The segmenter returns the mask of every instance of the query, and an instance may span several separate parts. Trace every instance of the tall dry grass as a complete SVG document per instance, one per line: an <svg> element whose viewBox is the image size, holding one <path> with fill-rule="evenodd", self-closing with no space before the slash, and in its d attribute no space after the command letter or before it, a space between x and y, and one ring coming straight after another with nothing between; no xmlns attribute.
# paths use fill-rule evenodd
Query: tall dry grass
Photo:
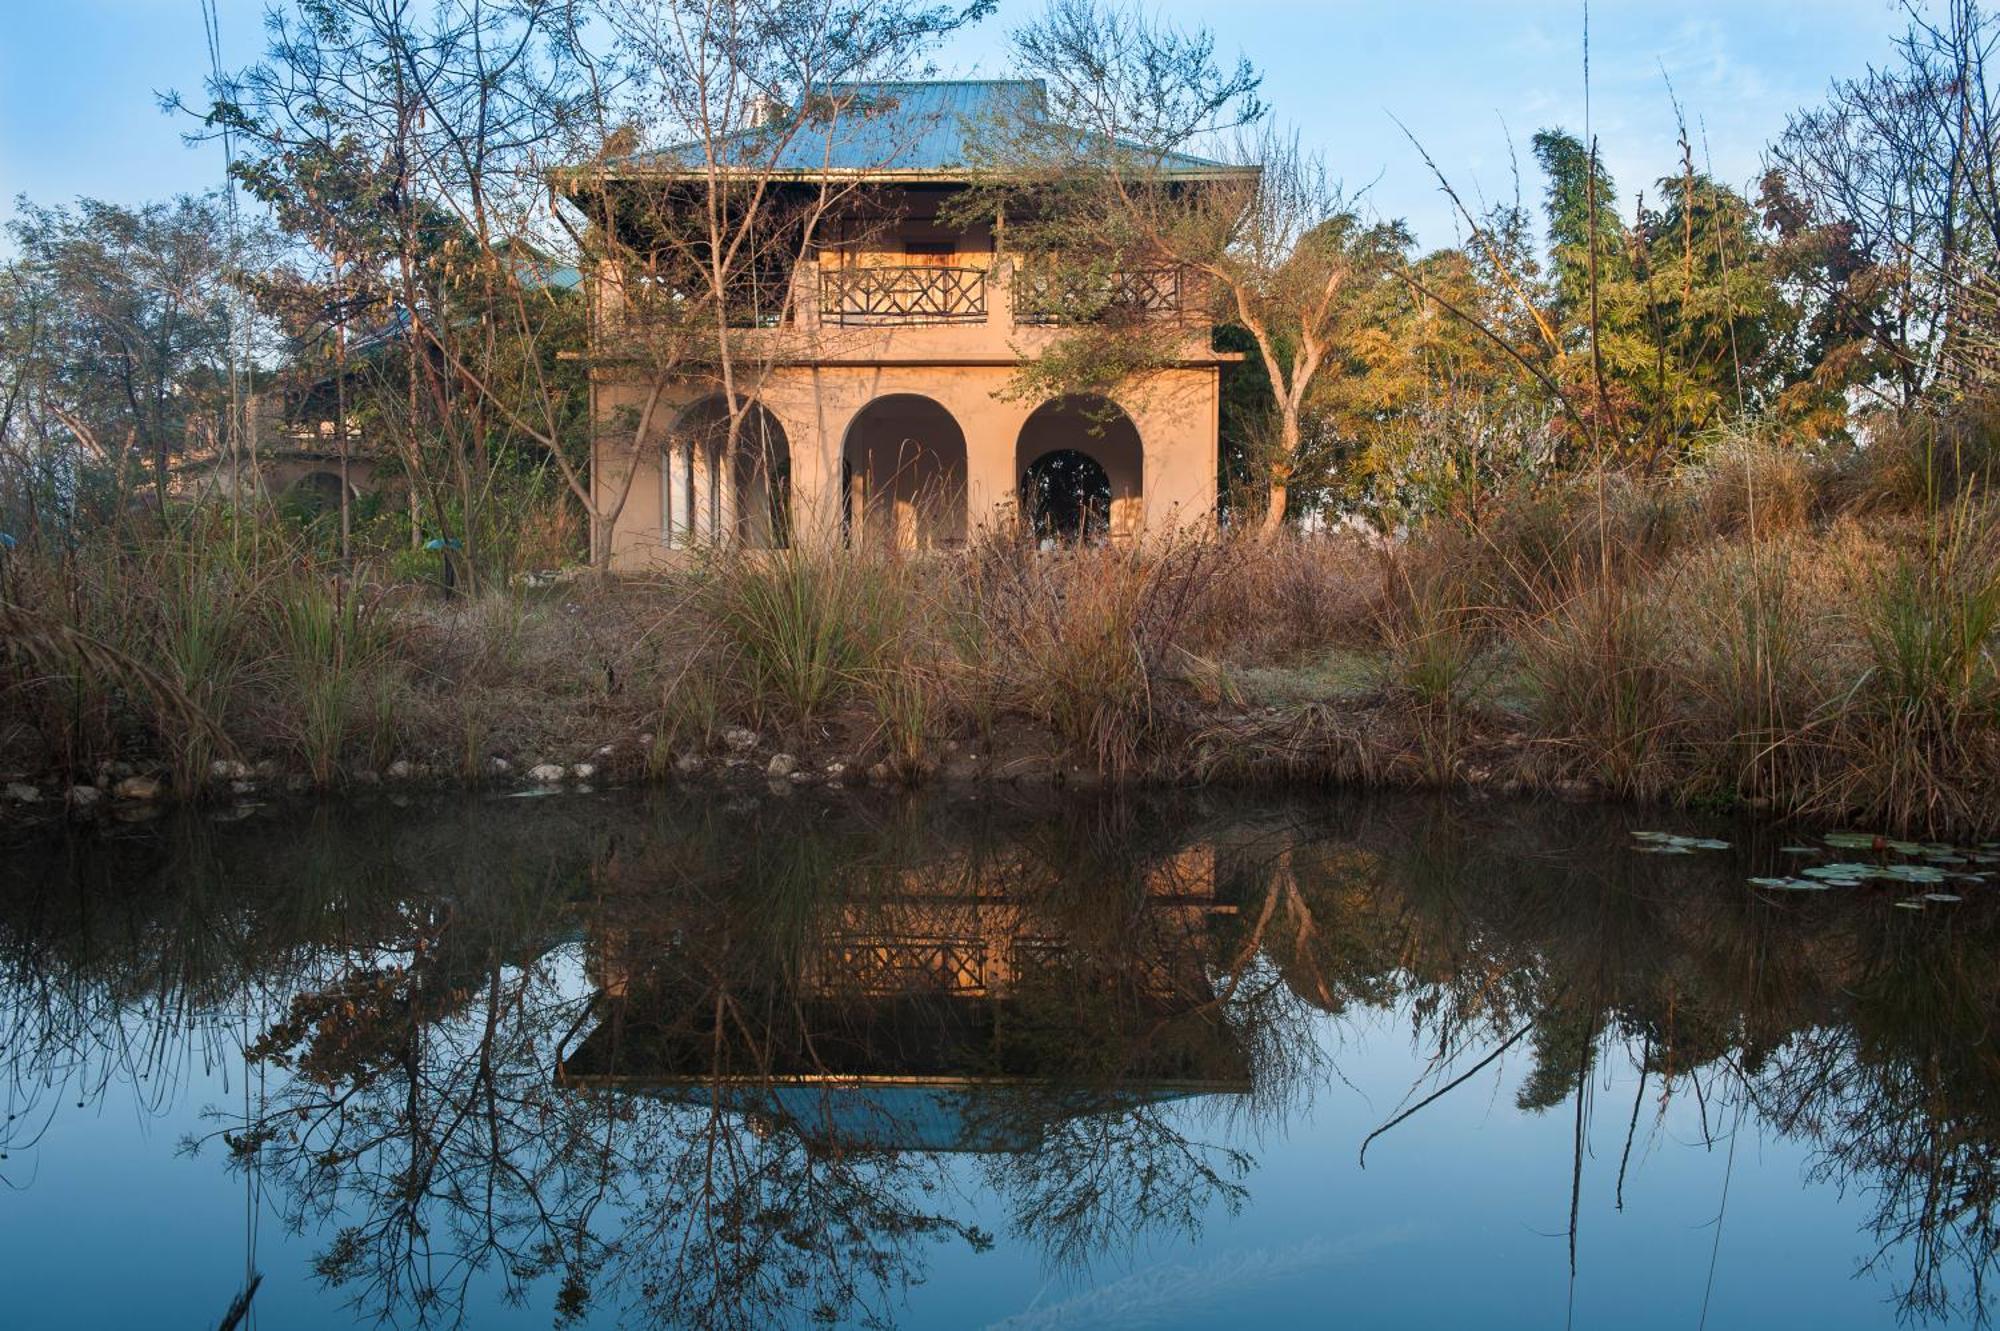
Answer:
<svg viewBox="0 0 2000 1331"><path fill-rule="evenodd" d="M1967 419L1902 427L1843 457L1799 457L1761 438L1721 439L1698 463L1666 477L1610 474L1497 493L1390 540L1329 533L1265 540L1177 536L1043 548L1012 533L985 533L961 548L909 553L882 546L709 553L662 577L444 602L326 562L272 530L213 521L164 535L154 523L64 551L18 550L7 567L0 673L0 747L31 734L44 766L78 773L139 748L170 762L191 787L216 756L273 757L325 784L411 753L476 778L490 756L581 758L624 731L654 736L643 763L659 774L743 724L790 745L921 777L953 749L1041 744L1049 761L1121 778L1195 779L1233 773L1446 783L1477 773L1530 786L1563 780L1627 797L1762 805L1941 836L2000 824L2000 509L1986 498L1993 422L1973 412Z"/></svg>

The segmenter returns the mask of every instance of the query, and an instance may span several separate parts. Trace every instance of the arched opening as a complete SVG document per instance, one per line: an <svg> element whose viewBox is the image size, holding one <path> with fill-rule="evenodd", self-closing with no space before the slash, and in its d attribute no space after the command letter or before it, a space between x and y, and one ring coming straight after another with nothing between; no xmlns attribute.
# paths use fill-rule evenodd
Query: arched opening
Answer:
<svg viewBox="0 0 2000 1331"><path fill-rule="evenodd" d="M300 476L284 490L283 503L303 520L310 522L324 515L339 512L343 490L343 484L337 472L323 470L315 470Z"/></svg>
<svg viewBox="0 0 2000 1331"><path fill-rule="evenodd" d="M1143 450L1136 426L1122 409L1104 397L1061 397L1038 408L1022 427L1016 450L1017 493L1024 521L1037 539L1072 540L1122 539L1137 531L1143 515Z"/></svg>
<svg viewBox="0 0 2000 1331"><path fill-rule="evenodd" d="M967 458L964 434L948 410L928 397L896 393L872 401L857 414L847 431L843 447L843 527L849 544L857 548L932 549L963 544L967 531Z"/></svg>
<svg viewBox="0 0 2000 1331"><path fill-rule="evenodd" d="M1079 450L1063 448L1042 455L1029 466L1021 481L1022 511L1036 540L1097 541L1108 537L1112 491L1108 475L1097 461Z"/></svg>
<svg viewBox="0 0 2000 1331"><path fill-rule="evenodd" d="M687 406L676 419L662 450L662 540L671 547L729 543L751 548L780 548L790 543L791 462L788 439L776 418L761 403L751 402L740 414L733 451L730 446L730 413L722 395L712 395Z"/></svg>

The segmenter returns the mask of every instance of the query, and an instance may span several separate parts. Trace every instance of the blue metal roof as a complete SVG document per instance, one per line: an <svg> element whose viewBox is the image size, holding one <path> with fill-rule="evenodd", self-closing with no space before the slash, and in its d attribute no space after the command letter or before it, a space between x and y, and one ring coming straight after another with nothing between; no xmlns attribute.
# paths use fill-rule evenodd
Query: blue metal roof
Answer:
<svg viewBox="0 0 2000 1331"><path fill-rule="evenodd" d="M858 174L947 178L965 173L973 166L972 140L981 125L997 125L1025 114L1032 116L1045 102L1044 84L1026 79L857 83L839 88L826 99L839 109L800 124L796 113L775 118L770 124L729 135L717 143L717 157L723 166L808 177L824 174ZM706 154L698 141L622 159L623 164L649 171L692 171L704 169ZM1231 170L1219 163L1175 153L1166 159L1167 168L1197 173Z"/></svg>

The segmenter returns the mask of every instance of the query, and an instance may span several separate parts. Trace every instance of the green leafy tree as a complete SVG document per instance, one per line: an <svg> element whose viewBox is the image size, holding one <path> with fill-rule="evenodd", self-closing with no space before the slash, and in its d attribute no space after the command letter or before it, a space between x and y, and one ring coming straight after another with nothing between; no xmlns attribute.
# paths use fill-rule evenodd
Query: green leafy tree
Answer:
<svg viewBox="0 0 2000 1331"><path fill-rule="evenodd" d="M149 464L157 500L165 510L172 458L192 448L219 448L228 429L230 347L236 330L244 254L220 197L205 194L132 208L87 198L72 207L36 205L23 198L8 228L17 252L8 283L9 336L25 353L7 385L9 443L21 430L47 441L66 438L74 461L103 463L124 476L128 462Z"/></svg>

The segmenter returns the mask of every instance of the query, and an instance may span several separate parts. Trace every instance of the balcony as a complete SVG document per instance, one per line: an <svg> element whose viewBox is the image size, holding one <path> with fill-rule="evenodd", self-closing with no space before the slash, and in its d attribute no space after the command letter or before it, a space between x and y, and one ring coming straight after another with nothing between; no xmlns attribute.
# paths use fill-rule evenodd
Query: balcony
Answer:
<svg viewBox="0 0 2000 1331"><path fill-rule="evenodd" d="M1065 327L1143 319L1185 337L1185 356L1201 362L1213 354L1193 276L1183 269L1164 267L1082 277L1063 271L1037 270L1004 255L990 266L936 264L856 263L836 268L809 261L796 266L781 284L773 274L743 284L731 307L729 324L750 334L738 347L749 355L783 363L1003 365L1031 358L1061 338ZM702 326L684 327L689 312L674 291L643 280L605 287L596 344L600 354L644 357L650 339L666 338L663 354L682 359L702 345Z"/></svg>
<svg viewBox="0 0 2000 1331"><path fill-rule="evenodd" d="M1084 276L1017 267L1012 287L1013 311L1016 324L1042 326L1081 324L1121 318L1181 320L1188 312L1185 270L1175 265Z"/></svg>
<svg viewBox="0 0 2000 1331"><path fill-rule="evenodd" d="M923 266L858 266L826 270L821 273L819 317L823 326L866 327L983 323L987 318L987 269L927 264Z"/></svg>

